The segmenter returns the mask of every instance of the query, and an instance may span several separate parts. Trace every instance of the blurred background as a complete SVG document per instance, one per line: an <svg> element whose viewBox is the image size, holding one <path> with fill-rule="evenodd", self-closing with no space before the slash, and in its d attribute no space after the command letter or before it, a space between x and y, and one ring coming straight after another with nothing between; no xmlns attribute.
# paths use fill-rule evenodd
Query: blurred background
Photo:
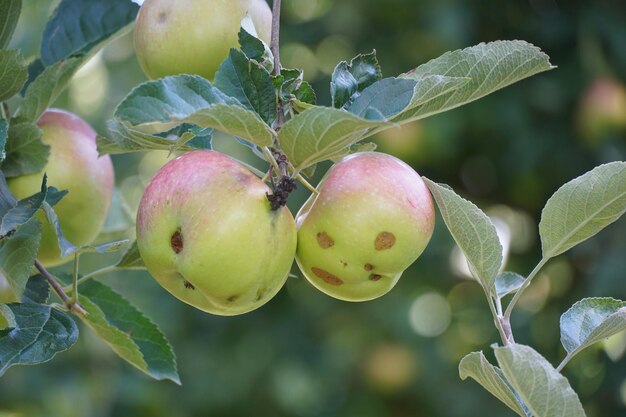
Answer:
<svg viewBox="0 0 626 417"><path fill-rule="evenodd" d="M43 366L11 368L0 380L0 416L29 417L291 416L296 417L505 417L514 415L474 382L459 380L457 366L464 354L481 349L492 359L490 344L499 341L480 287L468 278L461 259L440 218L430 246L387 296L371 302L355 304L334 300L318 292L302 278L292 278L274 300L254 313L230 318L210 316L174 300L144 272L127 272L101 277L147 313L168 336L176 352L183 386L152 381L117 358L110 349L83 327L78 344ZM499 39L524 39L544 49L559 68L516 84L470 105L386 133L376 139L380 150L403 158L422 174L450 185L491 214L509 251L507 269L527 274L541 257L537 226L543 204L560 185L602 163L626 158L626 5L625 1L484 0L283 0L282 65L305 68L305 76L316 88L319 104L330 104L329 77L337 62L376 48L384 76L394 76L451 50ZM589 241L550 262L521 301L512 321L517 341L532 345L556 365L563 356L558 329L559 315L584 296L611 296L626 300L626 220L621 220ZM81 70L56 105L80 114L101 133L116 104L137 84L145 80L134 55L130 33L114 41ZM626 333L622 333L583 352L564 369L590 417L626 417ZM131 225L138 198L153 172L167 159L162 153L115 156L119 193L102 239L119 236ZM50 0L27 0L13 45L36 57L43 27L55 4ZM261 167L258 160L230 138L217 136L214 147ZM87 272L112 260L86 255L80 261ZM290 202L294 214L309 194L300 189Z"/></svg>

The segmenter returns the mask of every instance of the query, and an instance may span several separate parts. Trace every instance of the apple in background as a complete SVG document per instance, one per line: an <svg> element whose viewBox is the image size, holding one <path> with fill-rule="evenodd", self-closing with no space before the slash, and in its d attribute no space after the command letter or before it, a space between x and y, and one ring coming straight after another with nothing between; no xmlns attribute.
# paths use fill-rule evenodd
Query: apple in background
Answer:
<svg viewBox="0 0 626 417"><path fill-rule="evenodd" d="M330 169L318 186L319 194L311 196L296 216L298 231L298 246L296 260L302 272L313 285L328 295L347 301L364 301L376 298L386 293L394 287L404 270L414 262L426 247L433 232L435 215L432 198L421 177L409 166L397 158L382 153L364 152L347 156Z"/></svg>
<svg viewBox="0 0 626 417"><path fill-rule="evenodd" d="M53 186L60 190L68 190L68 193L55 207L64 237L75 245L83 245L92 243L101 230L110 207L115 178L112 162L108 155L99 157L96 142L96 133L85 121L73 114L59 109L49 109L39 118L38 125L43 131L42 141L50 147L50 157L44 169L39 173L8 179L9 188L18 200L39 192L44 172L48 177L48 186ZM61 258L55 231L41 212L37 215L43 228L38 258L46 267L55 266L68 261L73 257Z"/></svg>
<svg viewBox="0 0 626 417"><path fill-rule="evenodd" d="M626 87L618 81L607 77L599 77L593 81L584 93L581 101L578 120L581 131L585 138L592 143L596 143L600 140L602 136L613 131L626 129Z"/></svg>
<svg viewBox="0 0 626 417"><path fill-rule="evenodd" d="M8 304L20 301L15 295L8 281L4 275L0 271L0 304ZM1 321L1 312L0 314L0 323ZM0 330L2 327L0 325Z"/></svg>
<svg viewBox="0 0 626 417"><path fill-rule="evenodd" d="M238 48L238 36L242 19L249 14L261 39L269 45L270 41L272 14L266 0L145 0L137 16L134 38L136 52L140 65L149 78L154 79L183 73L200 75L207 79L212 80L220 64L226 59L231 48Z"/></svg>
<svg viewBox="0 0 626 417"><path fill-rule="evenodd" d="M271 191L268 186L232 158L214 151L194 151L174 159L157 172L143 194L137 216L137 245L148 270L161 286L182 301L208 313L227 316L246 313L263 305L277 293L286 281L295 255L297 239L294 218L285 206L273 212L265 194Z"/></svg>

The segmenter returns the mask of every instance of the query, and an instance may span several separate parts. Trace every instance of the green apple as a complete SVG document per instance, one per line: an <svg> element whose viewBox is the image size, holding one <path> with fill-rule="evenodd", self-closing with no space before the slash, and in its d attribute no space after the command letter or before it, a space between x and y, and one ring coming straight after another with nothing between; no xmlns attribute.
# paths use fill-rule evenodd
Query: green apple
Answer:
<svg viewBox="0 0 626 417"><path fill-rule="evenodd" d="M269 44L270 40L272 15L271 11L265 0L180 0L175 2L171 0L145 0L137 16L134 39L136 52L140 65L149 78L154 79L183 73L200 75L207 79L212 80L220 64L228 55L230 48L238 48L238 35L242 20L248 13L252 20L260 38Z"/></svg>
<svg viewBox="0 0 626 417"><path fill-rule="evenodd" d="M9 188L19 200L40 191L44 172L48 177L48 185L53 186L60 190L68 190L68 194L55 207L64 237L75 245L83 245L92 243L99 233L105 221L111 201L114 184L114 172L110 156L99 157L96 142L96 133L85 121L73 114L59 109L49 109L39 118L38 125L43 131L42 141L50 146L50 157L44 169L39 173L8 179ZM41 245L37 257L46 266L54 266L68 261L71 257L61 258L55 231L40 212L38 217L43 226Z"/></svg>
<svg viewBox="0 0 626 417"><path fill-rule="evenodd" d="M409 166L397 158L382 153L364 152L347 156L330 169L318 186L319 194L311 196L301 209L296 217L298 232L298 244L296 260L303 274L316 287L328 295L347 301L364 301L376 298L390 291L398 281L403 271L413 263L424 250L432 235L435 215L432 198L421 177Z"/></svg>
<svg viewBox="0 0 626 417"><path fill-rule="evenodd" d="M174 159L157 172L142 195L137 217L137 242L140 253L148 270L163 287L177 298L205 312L224 316L246 313L259 307L271 299L285 283L295 255L297 237L294 218L286 207L272 212L265 194L271 191L268 186L232 158L214 151L194 151Z"/></svg>

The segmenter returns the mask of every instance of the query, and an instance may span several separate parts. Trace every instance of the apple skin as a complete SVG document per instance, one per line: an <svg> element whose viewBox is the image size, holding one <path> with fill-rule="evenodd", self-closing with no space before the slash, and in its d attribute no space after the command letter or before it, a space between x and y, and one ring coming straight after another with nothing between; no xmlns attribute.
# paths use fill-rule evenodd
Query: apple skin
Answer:
<svg viewBox="0 0 626 417"><path fill-rule="evenodd" d="M170 75L184 74L197 74L207 79L212 80L219 66L228 55L231 48L238 48L238 36L242 19L249 14L261 39L269 45L270 41L272 14L265 0L180 0L175 2L171 0L146 0L140 9L136 21L134 40L136 53L140 64L146 75L153 80Z"/></svg>
<svg viewBox="0 0 626 417"><path fill-rule="evenodd" d="M137 219L137 241L139 250L148 270L164 289L184 302L208 313L227 316L246 313L263 305L277 293L286 281L295 255L297 235L293 216L285 206L273 212L265 195L270 191L268 186L232 158L214 151L193 151L171 161L158 171L146 188L139 207Z"/></svg>
<svg viewBox="0 0 626 417"><path fill-rule="evenodd" d="M76 115L59 109L49 109L40 118L37 123L43 131L42 142L50 146L50 156L45 169L38 173L14 178L7 180L10 190L19 200L41 191L41 184L44 173L48 176L48 186L53 186L60 190L68 190L68 193L55 207L64 237L77 246L89 244L97 237L105 221L111 202L114 185L114 169L109 155L99 157L96 142L96 133L86 122ZM42 224L42 239L37 257L47 268L70 261L72 257L61 258L55 231L41 211L37 216Z"/></svg>
<svg viewBox="0 0 626 417"><path fill-rule="evenodd" d="M317 288L330 296L347 301L365 301L379 297L391 290L399 279L403 271L415 261L426 247L432 235L435 216L432 198L421 177L409 166L397 158L382 153L364 152L347 156L329 170L318 186L319 194L311 196L296 216L298 232L298 244L296 260L303 274Z"/></svg>

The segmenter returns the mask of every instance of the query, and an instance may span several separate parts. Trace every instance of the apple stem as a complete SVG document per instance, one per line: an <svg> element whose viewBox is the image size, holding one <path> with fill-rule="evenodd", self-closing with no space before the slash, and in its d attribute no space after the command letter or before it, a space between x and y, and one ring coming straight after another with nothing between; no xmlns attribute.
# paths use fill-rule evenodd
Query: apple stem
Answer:
<svg viewBox="0 0 626 417"><path fill-rule="evenodd" d="M56 293L67 308L74 313L79 314L85 316L89 314L85 311L78 301L72 302L65 292L63 288L56 278L37 260L35 260L35 267L47 281L52 288Z"/></svg>

